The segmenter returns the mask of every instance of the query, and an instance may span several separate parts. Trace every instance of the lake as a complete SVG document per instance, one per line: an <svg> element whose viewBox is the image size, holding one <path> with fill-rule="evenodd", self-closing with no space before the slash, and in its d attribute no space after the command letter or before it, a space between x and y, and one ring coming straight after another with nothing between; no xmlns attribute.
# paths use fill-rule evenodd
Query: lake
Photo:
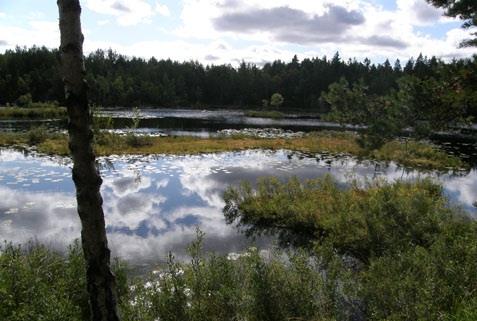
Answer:
<svg viewBox="0 0 477 321"><path fill-rule="evenodd" d="M145 266L164 261L168 252L173 251L179 259L183 257L185 247L194 237L195 229L198 225L206 234L205 250L223 253L238 252L251 245L263 248L273 243L273 238L247 239L233 226L226 225L222 212L223 204L222 195L227 186L237 184L242 180L256 181L258 177L274 175L284 180L295 175L301 179L320 177L330 173L344 186L350 179L367 180L379 177L392 181L398 179L414 179L430 176L442 183L446 194L452 203L462 207L470 216L477 217L477 210L472 204L477 198L477 169L455 173L421 172L400 167L391 162L387 164L370 161L361 161L345 155L332 156L325 154L310 155L283 150L279 151L251 150L249 151L220 153L189 156L115 156L99 158L98 162L104 180L102 190L109 242L114 255L121 257L138 266ZM74 188L71 178L71 161L67 158L40 155L33 152L22 152L9 149L0 149L0 239L18 243L36 240L56 248L63 248L80 235L80 226L75 207Z"/></svg>
<svg viewBox="0 0 477 321"><path fill-rule="evenodd" d="M159 133L169 135L189 135L207 137L211 135L215 135L217 131L224 129L238 129L246 127L253 128L263 128L267 127L280 128L287 130L311 131L311 130L339 128L338 124L320 120L316 114L306 113L302 113L290 114L283 118L276 119L253 117L247 117L243 110L207 110L171 109L158 108L158 109L142 109L139 116L140 120L139 127L136 131L151 134L155 134ZM11 131L26 130L32 127L40 125L56 130L61 129L66 129L66 121L56 120L4 120L0 121L0 130L7 131ZM113 118L115 129L125 129L131 126L131 118L135 115L131 109L111 109L98 111L98 115ZM349 128L356 128L350 125Z"/></svg>

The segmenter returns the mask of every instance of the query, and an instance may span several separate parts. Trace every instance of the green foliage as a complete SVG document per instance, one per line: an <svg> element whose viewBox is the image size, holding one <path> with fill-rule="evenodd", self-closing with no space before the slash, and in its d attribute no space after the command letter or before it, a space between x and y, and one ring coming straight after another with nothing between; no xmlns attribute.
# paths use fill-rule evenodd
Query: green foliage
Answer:
<svg viewBox="0 0 477 321"><path fill-rule="evenodd" d="M260 321L267 320L332 320L333 311L333 300L325 285L326 280L319 271L319 264L304 251L288 252L289 261L283 260L283 252L273 252L264 257L254 247L235 257L220 256L215 254L203 255L202 246L203 235L199 230L197 240L189 246L190 261L182 264L175 262L171 255L167 267L159 272L154 273L144 280L135 283L130 299L133 303L124 314L124 319L146 321L153 320L202 321L241 320Z"/></svg>
<svg viewBox="0 0 477 321"><path fill-rule="evenodd" d="M364 187L353 184L344 190L329 177L325 178L299 183L296 179L283 183L275 179L266 179L258 183L256 190L246 183L238 188L230 188L225 195L226 205L224 212L229 223L236 221L250 234L278 232L281 243L314 247L318 256L322 259L328 276L339 283L345 297L354 298L365 304L366 320L471 320L475 315L475 290L477 286L477 223L469 219L457 209L451 208L442 193L441 187L428 180L412 182L396 182L392 184L381 182L370 183Z"/></svg>
<svg viewBox="0 0 477 321"><path fill-rule="evenodd" d="M85 265L79 243L75 242L69 249L66 257L39 244L30 243L24 246L17 246L9 244L3 245L0 249L0 319L4 321L43 320L76 320L81 321L89 319L88 296L86 290ZM124 275L123 266L115 266L115 271L120 275ZM125 284L118 281L119 288L124 292ZM125 280L120 277L119 281Z"/></svg>
<svg viewBox="0 0 477 321"><path fill-rule="evenodd" d="M84 280L84 272L75 275L68 264L58 255L53 253L41 246L28 245L24 248L6 245L2 249L2 253L0 257L0 303L0 319L7 321L24 320L76 320L82 320L81 310L78 303L73 301L73 296L81 301L81 280ZM68 284L68 277L77 277L78 281L76 284ZM45 319L41 316L48 316ZM69 285L74 285L70 289ZM71 271L72 275L68 275Z"/></svg>
<svg viewBox="0 0 477 321"><path fill-rule="evenodd" d="M322 98L330 105L331 109L328 119L344 124L354 124L363 126L360 141L362 147L371 150L379 148L389 141L404 133L405 130L410 129L410 135L416 138L428 138L434 131L444 130L469 123L469 118L464 115L474 114L470 109L477 103L473 95L468 96L470 92L462 90L465 81L460 77L454 77L438 79L431 77L404 76L397 81L398 89L383 96L374 95L369 93L369 89L362 80L351 85L343 78L338 82L330 85L328 92L322 93Z"/></svg>
<svg viewBox="0 0 477 321"><path fill-rule="evenodd" d="M367 88L362 81L354 83L351 87L346 78L341 78L339 81L334 83L329 86L328 91L322 94L322 98L331 106L330 118L342 124L366 124L370 118L368 109L370 101L366 93Z"/></svg>
<svg viewBox="0 0 477 321"><path fill-rule="evenodd" d="M285 114L281 112L277 111L247 111L244 114L245 116L250 117L269 118L278 119L285 117Z"/></svg>
<svg viewBox="0 0 477 321"><path fill-rule="evenodd" d="M350 124L365 126L364 130L359 141L362 147L371 150L380 148L388 141L397 136L402 128L402 124L399 111L397 110L399 103L390 97L380 97L373 95L369 95L368 88L363 81L357 82L350 86L346 79L342 78L339 82L330 85L328 92L322 94L322 98L331 106L331 111L328 118L343 125Z"/></svg>
<svg viewBox="0 0 477 321"><path fill-rule="evenodd" d="M109 131L114 128L114 119L110 116L101 116L99 110L98 106L91 106L92 122L92 128L94 135L94 142L99 145L104 146L113 146L119 144L120 142L119 136Z"/></svg>
<svg viewBox="0 0 477 321"><path fill-rule="evenodd" d="M427 231L433 232L440 220L448 221L451 211L446 205L446 199L442 196L440 187L428 180L419 181L414 183L398 182L392 184L376 181L365 187L360 187L354 182L350 188L343 189L329 176L300 183L296 178L284 183L274 178L265 178L259 181L256 189L252 189L249 184L244 183L238 188L230 188L224 193L225 204L224 213L228 223L238 221L239 225L245 228L248 235L276 232L282 244L290 244L312 246L314 241L329 242L340 254L352 256L364 262L369 262L370 258L399 250L413 244L418 245L428 244Z"/></svg>
<svg viewBox="0 0 477 321"><path fill-rule="evenodd" d="M16 99L16 104L21 107L30 107L32 103L32 97L30 93L29 93L27 94L26 94L19 96L17 100Z"/></svg>
<svg viewBox="0 0 477 321"><path fill-rule="evenodd" d="M447 154L438 147L427 141L418 141L405 139L405 142L396 140L388 142L379 149L371 152L366 156L383 161L393 161L404 166L425 169L439 169L444 170L451 169L460 170L468 168L470 166L457 157Z"/></svg>
<svg viewBox="0 0 477 321"><path fill-rule="evenodd" d="M39 144L44 142L49 136L48 130L43 126L39 126L29 130L26 134L28 144L33 145Z"/></svg>
<svg viewBox="0 0 477 321"><path fill-rule="evenodd" d="M270 101L270 106L275 107L273 108L277 108L279 107L283 104L284 100L283 96L279 93L275 93L271 96Z"/></svg>
<svg viewBox="0 0 477 321"><path fill-rule="evenodd" d="M450 209L443 209L440 187L428 182L373 185L368 189L353 187L348 200L332 181L326 180L301 186L293 181L286 190L281 190L278 182L262 187L261 195L273 196L271 201L261 201L266 208L271 208L277 194L294 204L298 218L290 217L279 229L312 211L298 206L299 201L305 202L308 188L323 188L322 197L315 200L321 213L319 225L329 227L309 250L300 249L259 251L254 247L242 253L225 256L202 252L204 234L198 230L196 240L188 247L190 260L179 264L170 253L168 264L147 275L128 279L125 266L117 260L112 263L117 279L121 319L127 321L204 321L239 320L262 321L301 320L349 320L355 318L370 320L426 320L467 321L474 320L476 311L475 289L477 285L477 224L458 215ZM7 244L0 249L0 318L5 321L36 320L89 320L88 296L86 292L85 265L80 246L77 241L70 247L66 257L40 245L30 244L21 247ZM324 216L322 209L330 210L339 205L330 199L335 193L342 194L340 198L358 213L348 215L338 212L332 217ZM359 248L365 246L369 259L360 263L352 255L357 252L342 249ZM370 213L363 219L359 216L366 212ZM363 205L361 199L369 199Z"/></svg>
<svg viewBox="0 0 477 321"><path fill-rule="evenodd" d="M37 103L33 103L30 107L26 108L18 107L0 107L0 119L6 119L25 118L36 119L43 118L41 119L54 118L62 118L66 117L66 108L62 107L53 106L49 104Z"/></svg>
<svg viewBox="0 0 477 321"><path fill-rule="evenodd" d="M477 25L477 3L473 0L428 0L426 1L437 7L445 8L445 15L452 17L457 17L465 21L462 27L467 29L470 28L475 28ZM462 47L477 46L477 38L471 38L463 41L460 45ZM477 37L477 31L471 34Z"/></svg>
<svg viewBox="0 0 477 321"><path fill-rule="evenodd" d="M420 56L416 59L411 58L403 68L398 60L393 65L387 60L381 64L373 64L367 59L361 62L354 60L342 60L338 53L331 59L327 57L266 63L263 67L245 63L236 68L230 65L219 65L205 66L195 62L178 62L170 60L145 59L125 56L112 51L97 50L85 57L90 102L98 106L113 107L154 106L158 107L179 106L214 106L241 108L261 107L263 98L275 93L281 93L286 99L283 103L284 107L301 109L326 113L329 107L318 98L333 83L345 76L351 84L363 79L371 95L383 96L398 88L396 80L405 75L411 75L420 78L435 77L437 72L442 69L454 75L466 73L472 77L476 75L477 58L458 60L446 63L434 57L428 58ZM59 70L58 51L45 48L31 47L5 51L0 57L0 105L14 103L19 96L31 93L32 101L64 101L64 92ZM462 89L470 92L476 81L468 81ZM438 77L439 82L452 78Z"/></svg>
<svg viewBox="0 0 477 321"><path fill-rule="evenodd" d="M399 113L402 125L414 128L415 137L428 137L432 131L443 130L456 125L465 124L467 119L463 118L467 113L468 106L465 101L467 99L460 90L461 85L459 79L445 79L439 80L433 77L427 78L419 78L411 76L401 78L398 82L399 90L396 94L396 99L399 103L400 109Z"/></svg>
<svg viewBox="0 0 477 321"><path fill-rule="evenodd" d="M132 124L129 128L129 129L127 133L125 139L126 144L131 147L135 147L148 146L152 144L151 140L147 137L143 135L139 135L134 132L139 126L140 122L140 112L139 108L135 107L133 110L133 113L131 118Z"/></svg>

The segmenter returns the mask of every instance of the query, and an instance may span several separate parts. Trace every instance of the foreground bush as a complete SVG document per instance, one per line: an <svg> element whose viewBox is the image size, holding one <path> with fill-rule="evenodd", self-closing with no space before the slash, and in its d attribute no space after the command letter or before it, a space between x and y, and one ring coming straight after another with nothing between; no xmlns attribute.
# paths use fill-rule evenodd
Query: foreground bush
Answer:
<svg viewBox="0 0 477 321"><path fill-rule="evenodd" d="M85 265L79 243L73 244L68 250L67 254L63 255L49 249L42 245L32 243L22 246L17 246L6 244L0 248L0 320L4 321L47 320L65 320L80 321L89 320L88 296L86 290ZM120 293L124 292L125 283L124 270L119 264L115 264L114 269L118 277Z"/></svg>
<svg viewBox="0 0 477 321"><path fill-rule="evenodd" d="M150 275L131 279L127 288L124 270L117 262L114 269L118 279L119 300L122 320L150 321L157 320L221 320L286 320L290 319L311 320L328 320L334 313L334 307L325 286L325 280L320 272L318 262L305 253L300 251L289 255L289 260L284 261L280 251L263 256L254 248L240 255L223 256L215 255L204 256L201 250L202 233L189 249L191 260L186 263L176 263L171 255L168 265ZM0 317L1 321L40 320L89 320L89 314L86 289L83 257L78 245L71 247L67 255L63 256L40 245L29 244L25 246L4 245L0 257Z"/></svg>
<svg viewBox="0 0 477 321"><path fill-rule="evenodd" d="M253 248L240 255L232 256L209 255L205 256L200 252L201 235L199 239L190 246L191 262L180 264L171 259L166 269L152 275L146 279L135 283L131 291L131 303L123 312L126 320L205 320L248 320L252 321L283 320L331 320L335 312L331 291L327 291L326 280L320 272L320 265L306 253L301 251L289 254L289 259L285 261L281 252L262 254Z"/></svg>

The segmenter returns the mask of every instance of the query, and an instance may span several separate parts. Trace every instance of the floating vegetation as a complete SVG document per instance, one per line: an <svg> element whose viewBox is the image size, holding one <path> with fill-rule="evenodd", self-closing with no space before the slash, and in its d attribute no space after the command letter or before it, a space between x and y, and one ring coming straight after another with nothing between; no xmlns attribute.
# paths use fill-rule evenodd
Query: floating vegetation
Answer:
<svg viewBox="0 0 477 321"><path fill-rule="evenodd" d="M280 128L245 128L243 129L226 129L218 131L219 135L230 137L231 136L245 136L263 138L294 138L301 137L305 136L305 133L301 131L284 130Z"/></svg>

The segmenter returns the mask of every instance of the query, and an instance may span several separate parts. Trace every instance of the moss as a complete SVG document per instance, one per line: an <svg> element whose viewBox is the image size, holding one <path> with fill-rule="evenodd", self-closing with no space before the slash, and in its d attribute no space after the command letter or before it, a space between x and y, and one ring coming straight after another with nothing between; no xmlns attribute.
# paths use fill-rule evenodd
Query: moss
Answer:
<svg viewBox="0 0 477 321"><path fill-rule="evenodd" d="M137 136L133 139L127 136L121 136L108 133L104 133L96 137L95 152L100 156L115 154L193 154L244 150L251 149L265 149L274 150L285 149L309 153L319 153L348 154L363 158L373 159L381 161L394 161L401 165L416 168L439 170L467 168L469 166L457 157L448 154L434 146L423 142L412 142L404 143L396 140L386 144L378 150L370 151L361 148L357 142L357 135L347 132L322 131L309 134L303 137L295 138L274 138L270 139L240 136L208 138L202 138L185 136L157 137L143 137ZM62 134L49 135L36 145L39 152L49 154L68 155L67 136ZM0 146L7 146L29 144L28 135L20 133L0 133Z"/></svg>

